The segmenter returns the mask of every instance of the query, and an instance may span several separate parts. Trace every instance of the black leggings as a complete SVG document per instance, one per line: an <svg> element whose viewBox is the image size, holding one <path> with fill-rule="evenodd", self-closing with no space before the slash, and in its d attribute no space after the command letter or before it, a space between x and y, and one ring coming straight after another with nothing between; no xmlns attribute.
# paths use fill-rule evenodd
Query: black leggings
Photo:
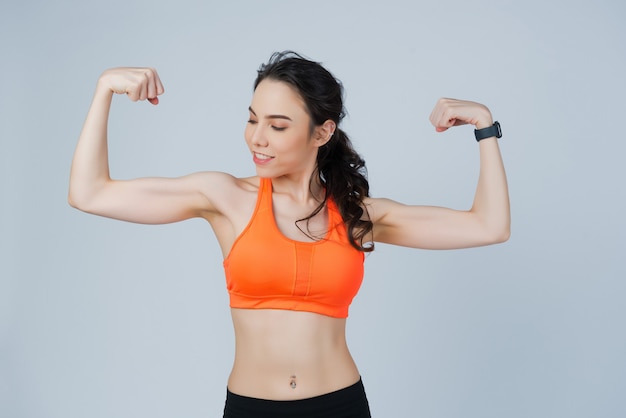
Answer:
<svg viewBox="0 0 626 418"><path fill-rule="evenodd" d="M353 385L337 391L315 397L298 400L275 401L248 397L235 394L228 390L223 418L289 418L293 417L304 418L371 418L369 407L362 381L360 380Z"/></svg>

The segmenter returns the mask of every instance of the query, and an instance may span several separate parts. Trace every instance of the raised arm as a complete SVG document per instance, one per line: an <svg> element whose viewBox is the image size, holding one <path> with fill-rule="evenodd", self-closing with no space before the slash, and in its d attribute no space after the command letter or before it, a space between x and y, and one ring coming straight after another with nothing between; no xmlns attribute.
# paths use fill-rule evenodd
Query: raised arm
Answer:
<svg viewBox="0 0 626 418"><path fill-rule="evenodd" d="M491 137L481 140L478 145L480 154L480 169L477 188L471 209L463 211L431 206L409 206L387 199L370 198L365 202L374 225L373 232L375 241L417 248L434 249L448 249L472 247L503 242L510 237L510 212L508 190L505 172L496 137ZM488 108L478 103L451 99L439 99L429 119L438 132L443 132L454 126L469 124L474 125L479 130L493 125L492 115Z"/></svg>
<svg viewBox="0 0 626 418"><path fill-rule="evenodd" d="M147 178L132 180L112 180L109 173L107 138L107 127L110 107L113 93L125 94L133 101L147 100L154 105L158 104L158 96L165 91L156 71L150 68L116 68L105 71L98 80L96 90L77 145L72 163L68 199L70 205L86 212L127 221L142 223L168 223L196 216L202 216L204 212L211 211L213 207L206 192L214 177L218 179L226 177L220 173L200 173L175 179L157 178ZM215 181L213 187L219 187L220 181Z"/></svg>

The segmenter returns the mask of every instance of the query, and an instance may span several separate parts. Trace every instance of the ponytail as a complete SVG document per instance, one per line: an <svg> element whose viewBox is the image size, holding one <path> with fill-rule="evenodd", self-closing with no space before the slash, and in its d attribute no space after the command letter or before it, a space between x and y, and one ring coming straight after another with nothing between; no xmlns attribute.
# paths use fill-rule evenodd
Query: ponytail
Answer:
<svg viewBox="0 0 626 418"><path fill-rule="evenodd" d="M346 224L349 240L352 246L361 251L368 252L373 251L373 244L364 240L372 230L373 224L368 215L362 199L369 196L369 185L366 175L365 162L354 149L350 140L343 130L337 128L331 140L319 149L317 159L317 168L320 181L326 188L325 201L329 195L336 203L343 219Z"/></svg>

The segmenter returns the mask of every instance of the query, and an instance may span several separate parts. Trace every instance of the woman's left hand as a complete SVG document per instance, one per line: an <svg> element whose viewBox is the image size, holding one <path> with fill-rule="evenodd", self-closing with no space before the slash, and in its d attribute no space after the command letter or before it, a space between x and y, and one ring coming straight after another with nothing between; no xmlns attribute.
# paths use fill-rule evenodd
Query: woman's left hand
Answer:
<svg viewBox="0 0 626 418"><path fill-rule="evenodd" d="M437 132L444 132L450 127L468 124L474 125L478 129L486 128L493 125L493 119L491 113L487 107L479 103L448 98L440 98L436 104L430 116L430 121L435 127Z"/></svg>

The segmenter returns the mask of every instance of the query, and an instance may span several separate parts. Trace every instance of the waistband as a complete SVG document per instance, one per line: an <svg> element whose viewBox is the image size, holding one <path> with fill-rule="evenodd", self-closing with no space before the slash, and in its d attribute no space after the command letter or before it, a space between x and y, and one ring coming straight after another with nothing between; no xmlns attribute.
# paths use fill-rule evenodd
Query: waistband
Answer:
<svg viewBox="0 0 626 418"><path fill-rule="evenodd" d="M245 413L265 414L269 417L296 416L301 417L324 417L343 416L347 413L351 414L360 413L359 417L370 417L368 404L362 380L360 379L355 384L339 390L309 398L294 400L270 400L256 398L235 394L227 390L226 404L224 417L235 417Z"/></svg>

